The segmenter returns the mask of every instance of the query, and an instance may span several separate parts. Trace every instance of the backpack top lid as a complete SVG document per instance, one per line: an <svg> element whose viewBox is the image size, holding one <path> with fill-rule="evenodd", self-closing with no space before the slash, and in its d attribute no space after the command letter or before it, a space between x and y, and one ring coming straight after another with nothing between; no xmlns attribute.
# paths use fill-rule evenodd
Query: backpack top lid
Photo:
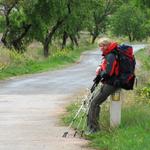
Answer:
<svg viewBox="0 0 150 150"><path fill-rule="evenodd" d="M123 44L124 45L119 45L118 48L119 52L122 53L132 59L133 59L134 55L133 54L133 50L132 46L127 45Z"/></svg>

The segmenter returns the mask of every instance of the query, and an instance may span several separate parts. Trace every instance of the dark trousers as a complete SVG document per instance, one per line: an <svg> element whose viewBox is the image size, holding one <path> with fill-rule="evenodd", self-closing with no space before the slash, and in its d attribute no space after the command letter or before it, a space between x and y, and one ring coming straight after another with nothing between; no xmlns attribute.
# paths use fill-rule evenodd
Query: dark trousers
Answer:
<svg viewBox="0 0 150 150"><path fill-rule="evenodd" d="M96 130L94 131L100 130L99 124L98 120L99 121L100 106L108 97L110 95L115 92L118 88L115 87L107 84L106 84L102 85L102 86L100 90L93 98L91 102L91 104L88 112L87 119L87 125L89 129Z"/></svg>

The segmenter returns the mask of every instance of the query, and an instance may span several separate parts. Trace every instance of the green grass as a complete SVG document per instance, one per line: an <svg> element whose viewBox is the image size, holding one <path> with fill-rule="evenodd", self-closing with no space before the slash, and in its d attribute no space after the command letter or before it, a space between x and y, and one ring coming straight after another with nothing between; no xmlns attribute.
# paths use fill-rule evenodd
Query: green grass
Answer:
<svg viewBox="0 0 150 150"><path fill-rule="evenodd" d="M100 132L99 133L84 137L91 141L90 144L91 147L101 150L131 150L129 149L136 150L149 150L150 148L150 106L146 105L133 105L129 107L123 107L122 114L122 121L120 126L116 129L111 129L109 126L109 115L108 110L104 109L103 108L100 124L102 124L102 128ZM63 116L63 120L65 124L69 124L69 123L73 117L79 105L75 104L71 104L67 109L68 115ZM76 127L78 122L79 122L79 117L73 127L75 128Z"/></svg>
<svg viewBox="0 0 150 150"><path fill-rule="evenodd" d="M6 60L0 62L0 79L4 79L10 77L19 75L35 73L45 71L57 69L62 68L74 63L79 59L82 52L93 48L96 46L88 44L90 45L88 45L79 47L80 48L76 48L73 50L67 48L61 51L58 51L58 50L49 57L47 58L42 58L41 50L37 50L40 56L32 56L30 53L30 56L25 53L26 54L18 54L15 52L4 49L4 51L1 47L0 51L0 55L2 59L4 56Z"/></svg>
<svg viewBox="0 0 150 150"><path fill-rule="evenodd" d="M140 63L140 67L141 66L138 72L137 73L139 80L139 84L138 88L136 88L137 97L138 96L140 96L140 101L138 102L143 103L145 103L149 105L150 103L150 52L149 48L147 48L140 50L136 55L136 56Z"/></svg>
<svg viewBox="0 0 150 150"><path fill-rule="evenodd" d="M136 57L141 63L143 69L145 70L149 70L150 68L150 50L147 48L143 49L142 49L136 53Z"/></svg>
<svg viewBox="0 0 150 150"><path fill-rule="evenodd" d="M150 123L150 107L144 108L146 107L136 106L137 107L133 106L131 107L122 109L122 122L119 128L114 130L109 131L111 132L105 131L103 131L95 135L88 137L92 142L91 145L100 149L117 150L131 150L129 149L136 150L149 150L150 148L150 144L149 146L150 140L150 127L149 129Z"/></svg>

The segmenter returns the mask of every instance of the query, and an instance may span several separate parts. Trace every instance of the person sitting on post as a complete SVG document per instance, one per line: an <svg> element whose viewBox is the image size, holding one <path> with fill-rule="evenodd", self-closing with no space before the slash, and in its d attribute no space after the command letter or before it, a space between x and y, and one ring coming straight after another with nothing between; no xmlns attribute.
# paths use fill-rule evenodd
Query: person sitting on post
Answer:
<svg viewBox="0 0 150 150"><path fill-rule="evenodd" d="M98 67L96 70L96 75L100 77L94 79L97 80L101 79L101 81L94 81L97 82L102 82L102 87L94 97L91 102L87 117L87 125L90 133L94 133L100 130L99 119L100 110L100 106L108 97L108 96L112 94L120 88L118 80L118 76L119 72L118 70L119 64L116 58L115 51L117 49L118 45L117 43L112 41L108 38L101 38L100 40L99 38L98 44L102 53L103 61Z"/></svg>

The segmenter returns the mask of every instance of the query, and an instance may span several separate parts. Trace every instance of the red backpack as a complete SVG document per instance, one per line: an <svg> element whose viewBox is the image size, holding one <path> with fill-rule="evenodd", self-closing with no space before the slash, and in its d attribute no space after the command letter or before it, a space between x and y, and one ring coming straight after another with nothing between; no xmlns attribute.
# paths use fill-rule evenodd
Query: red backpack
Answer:
<svg viewBox="0 0 150 150"><path fill-rule="evenodd" d="M119 77L121 88L128 90L133 90L133 88L135 80L135 67L136 63L135 58L133 53L133 49L132 46L126 45L120 45L119 47L118 45L117 54L117 58L119 65Z"/></svg>

